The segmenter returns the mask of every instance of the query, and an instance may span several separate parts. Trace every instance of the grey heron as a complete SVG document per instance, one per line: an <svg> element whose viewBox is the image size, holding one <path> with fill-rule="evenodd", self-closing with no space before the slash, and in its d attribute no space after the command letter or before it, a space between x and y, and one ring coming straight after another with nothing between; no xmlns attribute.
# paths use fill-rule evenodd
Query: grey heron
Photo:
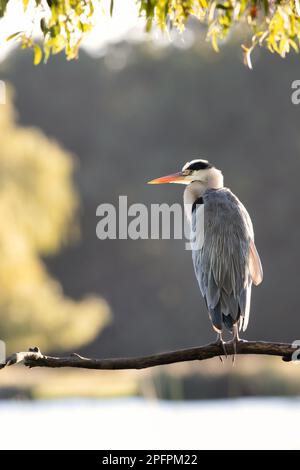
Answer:
<svg viewBox="0 0 300 470"><path fill-rule="evenodd" d="M192 255L195 273L201 292L204 298L212 325L218 336L218 341L222 343L226 355L225 341L223 336L225 331L230 331L235 353L240 330L245 331L248 325L250 309L251 291L252 284L257 285L262 282L263 274L261 262L255 246L253 226L249 215L243 204L239 200L228 188L224 187L222 172L205 160L197 159L185 164L180 172L152 180L148 184L177 183L186 185L184 193L184 204L186 215L192 227L202 223L203 235L202 241L192 249Z"/></svg>

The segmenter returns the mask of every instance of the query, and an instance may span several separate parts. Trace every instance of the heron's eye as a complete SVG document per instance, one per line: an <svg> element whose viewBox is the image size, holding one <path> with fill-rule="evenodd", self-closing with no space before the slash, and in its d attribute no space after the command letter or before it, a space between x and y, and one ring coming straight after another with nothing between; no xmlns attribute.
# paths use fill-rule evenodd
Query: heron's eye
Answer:
<svg viewBox="0 0 300 470"><path fill-rule="evenodd" d="M189 176L192 172L189 170L185 170L182 172L183 176Z"/></svg>

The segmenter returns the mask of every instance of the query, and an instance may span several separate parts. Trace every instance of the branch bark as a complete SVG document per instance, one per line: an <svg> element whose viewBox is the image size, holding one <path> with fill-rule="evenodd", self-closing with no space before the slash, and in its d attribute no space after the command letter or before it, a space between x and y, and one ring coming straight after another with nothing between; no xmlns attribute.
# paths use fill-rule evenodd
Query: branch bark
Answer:
<svg viewBox="0 0 300 470"><path fill-rule="evenodd" d="M29 368L36 367L58 368L65 367L90 369L107 370L142 369L163 365L181 362L206 360L215 357L224 355L224 351L222 345L218 343L213 343L203 346L139 357L100 359L85 358L75 353L65 357L56 357L43 355L38 348L32 348L27 352L21 352L13 354L7 361L3 367L19 363L22 363ZM240 341L237 345L237 354L241 354L278 356L287 362L292 361L292 355L295 351L295 346L285 343L281 343L254 341ZM226 350L229 356L234 354L233 343L226 343Z"/></svg>

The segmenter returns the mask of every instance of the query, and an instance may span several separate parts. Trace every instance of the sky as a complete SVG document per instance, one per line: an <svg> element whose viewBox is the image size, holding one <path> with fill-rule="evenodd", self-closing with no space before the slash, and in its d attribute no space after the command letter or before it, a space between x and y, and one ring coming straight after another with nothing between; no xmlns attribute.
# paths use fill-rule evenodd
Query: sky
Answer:
<svg viewBox="0 0 300 470"><path fill-rule="evenodd" d="M145 35L144 28L144 23L138 14L138 9L134 0L115 0L114 11L112 19L109 12L110 0L102 0L96 10L95 21L96 25L93 30L86 38L83 43L83 46L93 52L103 49L107 44L118 41L126 37L141 38ZM30 1L26 15L23 10L22 1L18 0L10 0L6 14L4 18L0 20L0 59L1 61L14 46L13 41L7 42L7 37L16 32L30 29L32 25L30 18L34 4L35 3Z"/></svg>

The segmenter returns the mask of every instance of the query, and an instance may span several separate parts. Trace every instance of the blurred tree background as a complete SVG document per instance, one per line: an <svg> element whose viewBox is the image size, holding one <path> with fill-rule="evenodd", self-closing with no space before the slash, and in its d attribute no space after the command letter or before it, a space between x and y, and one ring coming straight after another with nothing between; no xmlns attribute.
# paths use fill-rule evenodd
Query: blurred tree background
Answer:
<svg viewBox="0 0 300 470"><path fill-rule="evenodd" d="M187 161L195 157L207 158L223 170L226 184L238 195L248 208L256 229L256 238L265 273L264 284L253 291L252 313L246 338L291 341L299 337L298 311L300 214L299 205L300 140L299 136L300 108L291 103L291 82L299 77L299 59L291 54L284 63L278 57L265 53L258 55L255 69L251 72L238 61L236 43L227 46L220 55L213 54L197 40L189 46L180 42L178 46L158 47L152 44L123 42L110 47L102 57L91 57L82 51L77 62L66 63L63 57L55 57L45 66L33 67L31 53L14 53L1 65L0 76L11 83L15 90L15 100L21 126L39 126L47 138L32 130L16 130L10 119L11 130L36 140L33 156L28 156L24 142L12 152L17 140L1 129L2 149L11 166L22 152L21 182L21 192L26 189L25 175L34 171L35 165L48 175L48 182L33 199L48 208L43 216L41 207L31 208L22 192L23 216L37 213L34 235L28 249L38 249L41 254L58 246L57 235L43 234L49 224L61 232L62 221L68 226L72 211L65 207L66 197L74 205L70 180L70 157L62 157L62 151L50 139L55 138L67 149L78 156L79 162L75 170L75 184L81 200L79 219L83 234L78 242L68 246L58 255L43 259L52 277L59 280L66 294L76 302L91 292L106 299L113 309L113 320L94 341L80 351L86 354L100 356L133 355L202 344L215 338L194 276L190 253L184 250L184 242L177 240L121 240L99 241L96 236L96 207L103 202L118 203L118 195L128 195L128 203L182 202L182 189L173 185L158 188L145 185L149 179L177 170ZM65 348L71 347L70 341L58 340L61 330L66 335L80 324L87 337L98 329L100 318L90 304L85 304L90 317L78 306L78 314L68 314L66 326L58 329L55 317L63 324L63 313L77 305L65 300L52 282L45 294L39 308L35 304L41 296L26 294L32 317L29 318L29 306L18 309L12 305L13 314L3 309L1 327L8 321L18 322L25 314L36 335L52 317L55 336L48 345L54 349L65 341ZM57 159L58 168L52 170L52 161L44 163L44 152ZM21 347L15 324L12 328L16 350ZM32 225L25 219L26 233L32 233ZM28 198L33 196L35 184L30 186ZM46 275L42 264L42 279ZM27 286L27 277L21 285Z"/></svg>
<svg viewBox="0 0 300 470"><path fill-rule="evenodd" d="M41 257L55 253L71 238L78 237L78 225L76 221L78 210L78 198L73 183L73 173L74 159L54 141L49 139L40 131L34 128L23 128L16 123L11 96L7 96L7 105L0 107L0 130L1 136L0 159L0 218L1 222L0 239L0 322L1 338L6 341L10 351L26 348L31 344L39 344L48 351L77 347L92 340L108 320L109 310L105 302L95 296L78 302L64 296L61 285L49 274Z"/></svg>

